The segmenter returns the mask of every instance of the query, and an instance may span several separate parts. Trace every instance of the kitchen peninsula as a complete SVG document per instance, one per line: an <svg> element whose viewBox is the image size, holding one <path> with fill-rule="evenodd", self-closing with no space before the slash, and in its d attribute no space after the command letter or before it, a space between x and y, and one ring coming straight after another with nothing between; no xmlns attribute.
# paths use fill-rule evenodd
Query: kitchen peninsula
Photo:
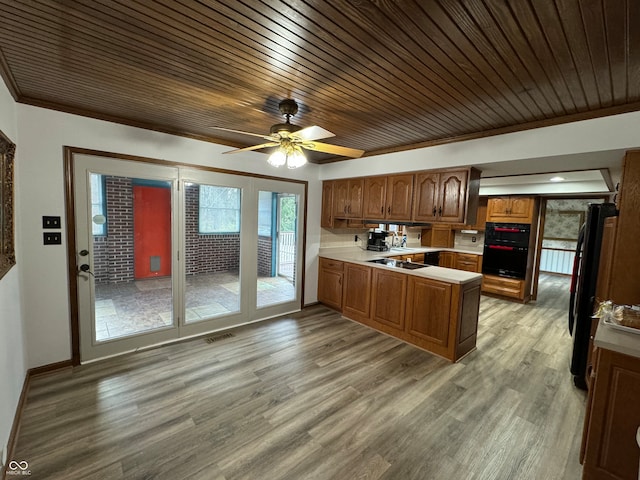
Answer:
<svg viewBox="0 0 640 480"><path fill-rule="evenodd" d="M400 268L371 261L402 254L403 250L384 252L373 252L354 247L344 248L326 248L320 250L318 299L322 303L341 312L345 317L455 362L475 349L482 274L436 266L428 266L416 269ZM411 248L403 252L419 253L437 250L433 248Z"/></svg>

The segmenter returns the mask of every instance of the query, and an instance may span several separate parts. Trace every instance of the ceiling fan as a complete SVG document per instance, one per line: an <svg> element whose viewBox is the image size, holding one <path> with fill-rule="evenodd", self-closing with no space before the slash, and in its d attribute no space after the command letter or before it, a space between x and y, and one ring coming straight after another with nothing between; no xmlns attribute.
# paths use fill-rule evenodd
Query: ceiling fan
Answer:
<svg viewBox="0 0 640 480"><path fill-rule="evenodd" d="M364 150L350 148L319 142L317 140L335 136L336 135L318 126L313 126L302 128L290 123L290 118L298 112L298 104L292 99L285 99L279 103L279 110L286 119L285 123L279 123L271 126L269 135L257 134L220 127L213 127L214 129L258 137L268 142L244 148L232 150L224 153L235 153L273 147L279 147L267 158L270 164L277 167L287 164L288 168L296 168L307 162L302 149L343 156L357 158L364 154Z"/></svg>

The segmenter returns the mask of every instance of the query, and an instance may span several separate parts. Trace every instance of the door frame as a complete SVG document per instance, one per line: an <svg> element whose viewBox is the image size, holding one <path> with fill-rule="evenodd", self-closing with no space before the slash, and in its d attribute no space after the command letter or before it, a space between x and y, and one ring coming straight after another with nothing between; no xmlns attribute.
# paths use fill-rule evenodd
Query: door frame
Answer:
<svg viewBox="0 0 640 480"><path fill-rule="evenodd" d="M300 309L304 308L304 298L306 259L307 211L308 195L308 181L245 172L152 158L90 149L78 147L63 146L64 187L65 199L65 224L67 243L67 273L68 279L71 355L71 365L76 366L81 364L80 344L79 309L78 305L79 295L77 283L77 275L79 266L77 255L75 196L74 190L75 182L74 174L75 160L75 155L88 155L128 161L174 167L181 167L219 173L299 184L303 184L305 200L302 215L303 223L301 231L302 239L301 263L303 267L300 273L301 290L300 303ZM187 338L178 338L174 342L183 341Z"/></svg>

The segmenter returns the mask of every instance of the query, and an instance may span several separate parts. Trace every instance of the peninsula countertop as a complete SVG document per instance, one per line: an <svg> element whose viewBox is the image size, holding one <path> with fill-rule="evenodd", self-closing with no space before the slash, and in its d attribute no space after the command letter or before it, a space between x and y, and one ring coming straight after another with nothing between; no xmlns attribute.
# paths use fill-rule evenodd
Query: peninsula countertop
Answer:
<svg viewBox="0 0 640 480"><path fill-rule="evenodd" d="M453 251L466 253L466 251L448 248L417 247L413 247L402 249L396 249L384 252L378 252L365 250L359 247L333 247L329 248L321 248L319 252L319 257L334 260L365 265L374 268L379 268L435 280L456 284L466 284L472 282L480 282L482 278L482 274L436 266L430 266L414 270L407 270L374 263L370 263L371 260L408 254L441 251Z"/></svg>

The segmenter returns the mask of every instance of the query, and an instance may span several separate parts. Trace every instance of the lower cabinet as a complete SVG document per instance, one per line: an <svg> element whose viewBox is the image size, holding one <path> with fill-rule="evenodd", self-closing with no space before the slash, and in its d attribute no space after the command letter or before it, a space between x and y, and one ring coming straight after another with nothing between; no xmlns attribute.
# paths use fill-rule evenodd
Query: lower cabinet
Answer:
<svg viewBox="0 0 640 480"><path fill-rule="evenodd" d="M370 320L371 304L371 293L372 271L371 267L356 264L344 263L343 307L342 311L344 315L352 319L366 323Z"/></svg>
<svg viewBox="0 0 640 480"><path fill-rule="evenodd" d="M640 409L637 402L640 397L640 359L606 349L597 349L594 376L594 381L590 390L583 435L583 479L629 480L638 478L640 451L636 439L636 433L640 425Z"/></svg>
<svg viewBox="0 0 640 480"><path fill-rule="evenodd" d="M403 273L391 272L379 269L373 269L372 278L371 319L372 325L380 330L393 335L403 331L405 327L405 310L408 275Z"/></svg>
<svg viewBox="0 0 640 480"><path fill-rule="evenodd" d="M476 280L463 285L444 282L402 272L346 262L339 262L320 258L320 266L318 296L319 301L333 308L341 309L344 316L455 362L475 348L480 298L480 281Z"/></svg>
<svg viewBox="0 0 640 480"><path fill-rule="evenodd" d="M456 260L456 252L441 251L439 259L439 266L449 268L455 268Z"/></svg>
<svg viewBox="0 0 640 480"><path fill-rule="evenodd" d="M456 255L455 269L473 272L480 273L482 270L481 266L482 256L473 254L459 253L459 251Z"/></svg>
<svg viewBox="0 0 640 480"><path fill-rule="evenodd" d="M439 347L447 348L449 343L451 298L452 292L452 285L427 279L412 278L407 297L408 310L407 321L407 332L415 336L434 344Z"/></svg>
<svg viewBox="0 0 640 480"><path fill-rule="evenodd" d="M344 262L320 258L319 263L318 294L318 301L326 305L339 311L342 310L343 282L343 276Z"/></svg>
<svg viewBox="0 0 640 480"><path fill-rule="evenodd" d="M507 297L513 298L524 301L525 299L525 281L517 279L488 275L483 275L482 288L482 292L490 293Z"/></svg>

